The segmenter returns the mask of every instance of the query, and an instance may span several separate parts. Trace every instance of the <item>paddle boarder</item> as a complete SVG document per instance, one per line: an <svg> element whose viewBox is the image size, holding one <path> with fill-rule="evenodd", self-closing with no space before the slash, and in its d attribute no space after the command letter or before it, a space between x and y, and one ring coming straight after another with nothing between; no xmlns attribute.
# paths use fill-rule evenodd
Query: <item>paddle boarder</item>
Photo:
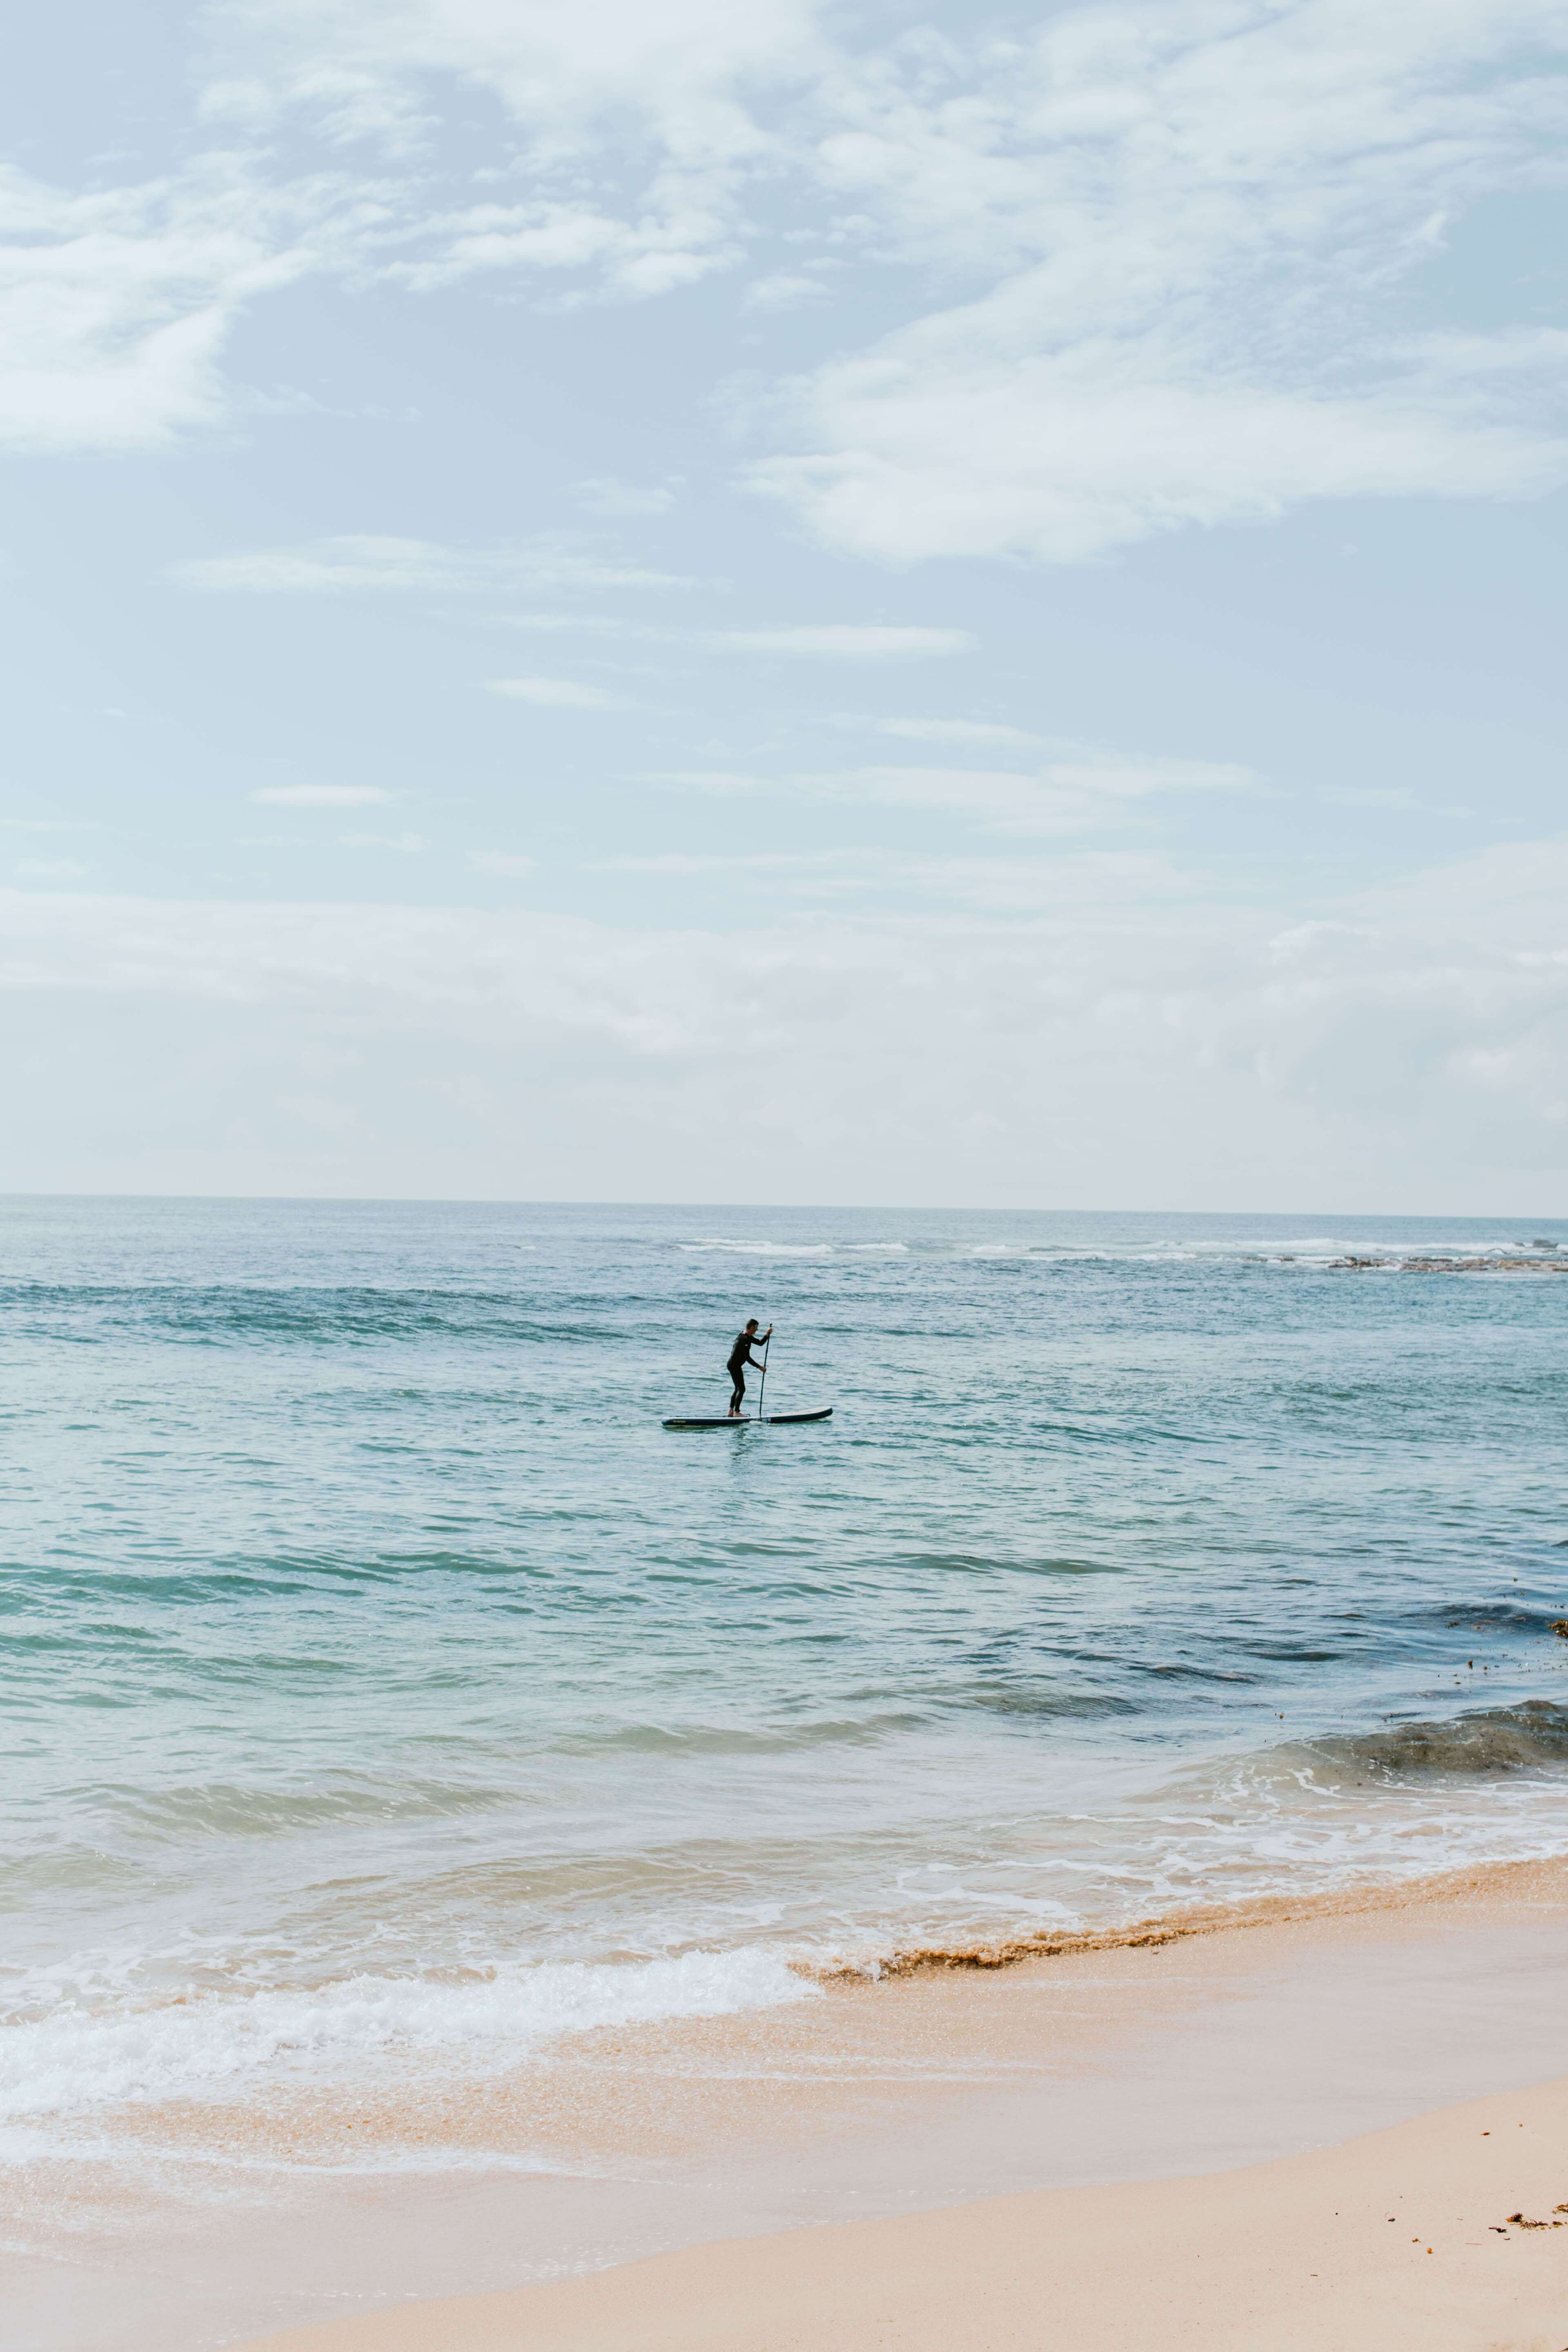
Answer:
<svg viewBox="0 0 1568 2352"><path fill-rule="evenodd" d="M759 1327L757 1318L748 1319L743 1329L737 1337L729 1356L727 1368L731 1378L732 1391L728 1417L740 1417L745 1391L744 1369L749 1365L765 1372L765 1362L751 1353L753 1345L759 1343ZM771 1338L773 1327L770 1324L766 1332L760 1335L760 1343L764 1346Z"/></svg>

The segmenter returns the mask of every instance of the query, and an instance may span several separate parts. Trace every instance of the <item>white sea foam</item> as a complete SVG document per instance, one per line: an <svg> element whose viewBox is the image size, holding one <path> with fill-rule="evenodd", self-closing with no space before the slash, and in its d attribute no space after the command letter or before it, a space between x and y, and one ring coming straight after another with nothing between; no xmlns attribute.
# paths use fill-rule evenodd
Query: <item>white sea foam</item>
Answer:
<svg viewBox="0 0 1568 2352"><path fill-rule="evenodd" d="M797 1244L759 1240L710 1238L678 1244L685 1254L719 1254L774 1258L823 1258L833 1255L833 1245L827 1243Z"/></svg>
<svg viewBox="0 0 1568 2352"><path fill-rule="evenodd" d="M817 1997L778 1953L744 1948L632 1963L549 1963L510 1968L477 1981L362 1974L318 1988L281 1987L247 1992L211 1990L131 2011L68 2006L0 2031L0 2123L89 2115L104 2109L169 2100L208 2102L291 2083L360 2084L434 2063L444 2075L492 2075L560 2037L600 2029L730 2014Z"/></svg>

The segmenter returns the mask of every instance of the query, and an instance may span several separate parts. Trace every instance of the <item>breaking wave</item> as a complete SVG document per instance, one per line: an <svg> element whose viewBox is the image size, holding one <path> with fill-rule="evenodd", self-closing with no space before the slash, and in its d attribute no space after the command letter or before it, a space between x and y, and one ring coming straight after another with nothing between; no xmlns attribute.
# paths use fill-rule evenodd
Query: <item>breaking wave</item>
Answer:
<svg viewBox="0 0 1568 2352"><path fill-rule="evenodd" d="M744 1948L637 1962L515 1965L480 1976L359 1974L324 1986L213 1990L123 2011L63 2005L46 2016L16 2019L0 2032L0 2126L170 2100L209 2101L292 2083L318 2091L333 2084L366 2084L432 2063L444 2074L489 2077L562 2037L603 2028L663 2024L683 2018L725 2016L814 1997L816 1988L775 1953Z"/></svg>

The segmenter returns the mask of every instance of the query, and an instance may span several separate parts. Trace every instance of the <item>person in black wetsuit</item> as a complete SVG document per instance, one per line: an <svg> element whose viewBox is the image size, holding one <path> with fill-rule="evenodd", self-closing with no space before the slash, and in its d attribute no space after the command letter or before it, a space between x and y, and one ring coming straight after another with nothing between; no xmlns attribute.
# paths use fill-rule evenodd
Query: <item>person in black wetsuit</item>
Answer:
<svg viewBox="0 0 1568 2352"><path fill-rule="evenodd" d="M750 1352L760 1338L758 1321L754 1318L749 1319L744 1328L737 1337L728 1359L728 1368L732 1382L732 1393L729 1409L729 1417L737 1417L741 1414L745 1388L743 1373L748 1364L760 1370L765 1369L765 1364ZM773 1328L771 1323L766 1332L760 1335L762 1345L771 1339Z"/></svg>

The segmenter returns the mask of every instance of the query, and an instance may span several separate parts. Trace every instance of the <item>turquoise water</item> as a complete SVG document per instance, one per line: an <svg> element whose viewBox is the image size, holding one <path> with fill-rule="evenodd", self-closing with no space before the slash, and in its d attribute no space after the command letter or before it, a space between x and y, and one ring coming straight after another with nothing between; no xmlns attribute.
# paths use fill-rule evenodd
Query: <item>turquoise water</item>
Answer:
<svg viewBox="0 0 1568 2352"><path fill-rule="evenodd" d="M289 2080L486 2077L563 2030L805 1997L792 1962L877 1964L905 1944L966 1941L1568 1847L1568 1647L1548 1630L1568 1606L1563 1463L1568 1276L1401 1271L1409 1255L1568 1248L1568 1223L873 1212L11 1200L0 1208L5 1374L0 2109L18 2159L157 2101L261 2096ZM667 1433L664 1414L723 1410L727 1347L746 1315L777 1322L767 1404L836 1409L824 1427Z"/></svg>

